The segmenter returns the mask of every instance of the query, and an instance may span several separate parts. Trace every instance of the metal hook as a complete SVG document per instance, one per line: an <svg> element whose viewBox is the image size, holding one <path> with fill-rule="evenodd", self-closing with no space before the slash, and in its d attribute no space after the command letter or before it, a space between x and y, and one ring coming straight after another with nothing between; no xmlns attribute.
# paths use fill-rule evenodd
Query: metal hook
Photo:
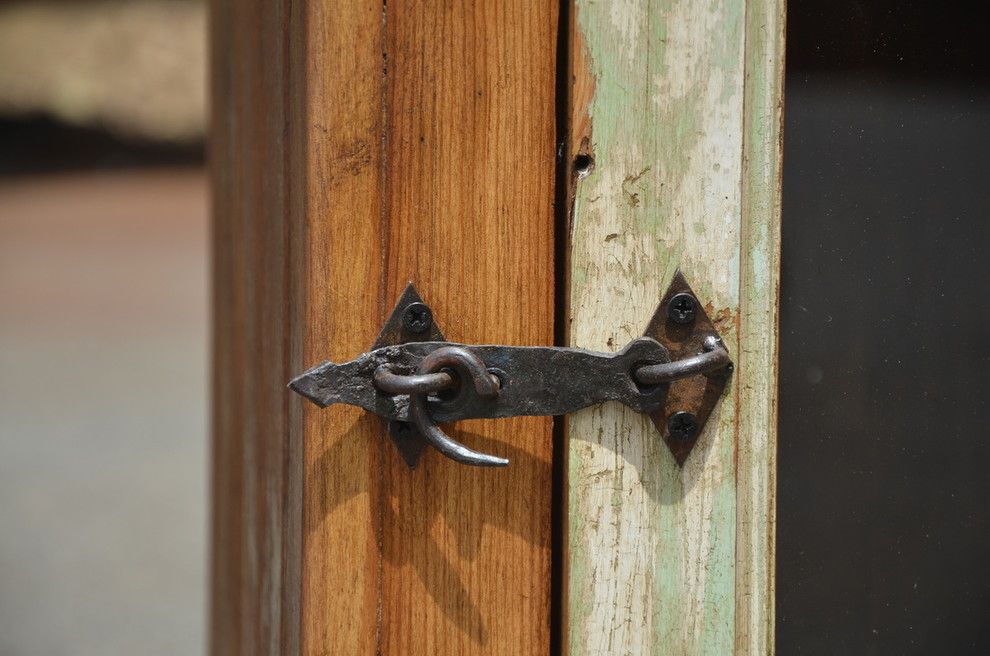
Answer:
<svg viewBox="0 0 990 656"><path fill-rule="evenodd" d="M468 393L464 388L463 383L469 380L473 383L474 391L482 397L493 398L499 394L499 383L497 377L489 373L481 359L464 348L453 346L440 348L432 352L421 361L416 372L418 376L424 376L445 368L452 369L462 382L462 386L458 391L458 396ZM409 395L409 412L410 418L423 437L438 451L449 458L462 464L491 467L502 467L510 464L507 459L475 451L453 440L442 431L429 414L426 402L429 393L423 391L418 391ZM452 402L456 403L456 397Z"/></svg>
<svg viewBox="0 0 990 656"><path fill-rule="evenodd" d="M388 433L408 466L414 467L427 443L457 462L481 466L506 466L507 460L474 451L450 439L436 424L464 419L564 415L598 403L617 401L641 413L650 415L678 463L683 465L719 397L726 389L733 367L729 354L707 312L678 271L641 337L633 340L618 352L598 352L559 346L464 345L447 342L427 307L410 282L369 351L346 363L323 362L291 380L289 387L321 407L341 402L357 406L390 420Z"/></svg>
<svg viewBox="0 0 990 656"><path fill-rule="evenodd" d="M636 381L645 385L654 385L666 383L700 374L704 374L727 367L731 367L732 363L721 339L713 335L704 337L701 354L667 363L641 366L633 371Z"/></svg>

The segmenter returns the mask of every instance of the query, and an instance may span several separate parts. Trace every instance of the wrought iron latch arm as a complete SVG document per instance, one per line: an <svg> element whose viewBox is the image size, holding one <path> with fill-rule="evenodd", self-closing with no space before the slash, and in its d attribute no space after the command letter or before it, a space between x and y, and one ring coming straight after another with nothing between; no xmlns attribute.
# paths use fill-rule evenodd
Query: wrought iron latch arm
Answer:
<svg viewBox="0 0 990 656"><path fill-rule="evenodd" d="M432 320L432 314L410 285L372 350L340 365L329 361L308 370L291 381L289 387L323 408L335 403L353 404L391 421L390 432L410 466L416 464L424 442L454 461L475 466L506 466L509 460L473 450L447 436L437 423L473 418L562 415L605 401L618 401L638 412L662 418L665 437L676 440L681 447L695 439L716 395L706 407L670 412L669 405L671 384L697 378L706 381L698 395L702 401L713 380L720 394L732 366L728 352L708 320L698 321L700 306L692 308L688 322L675 309L667 312L673 331L656 330L632 341L617 354L562 347L530 347L456 344L444 341ZM673 360L670 345L676 345L677 358ZM683 309L683 291L677 305ZM426 328L416 331L425 318ZM665 299L670 307L675 299Z"/></svg>

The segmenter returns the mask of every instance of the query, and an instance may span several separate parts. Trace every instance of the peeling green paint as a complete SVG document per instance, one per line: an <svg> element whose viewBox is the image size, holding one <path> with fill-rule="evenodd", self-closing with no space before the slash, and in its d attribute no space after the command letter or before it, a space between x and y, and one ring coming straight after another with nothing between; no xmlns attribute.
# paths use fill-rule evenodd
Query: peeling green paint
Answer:
<svg viewBox="0 0 990 656"><path fill-rule="evenodd" d="M746 30L758 29L748 22L746 1L632 0L613 2L576 0L576 21L595 85L589 108L595 170L577 182L571 248L571 344L583 348L614 350L640 334L677 267L682 268L698 294L731 317L739 316L741 261L760 269L759 252L742 245L743 129L755 129L745 121ZM610 656L614 654L732 654L735 650L737 492L735 462L736 393L731 386L684 469L679 468L647 420L611 403L576 414L569 420L568 643L570 656ZM724 336L731 350L738 353L740 336L730 329Z"/></svg>

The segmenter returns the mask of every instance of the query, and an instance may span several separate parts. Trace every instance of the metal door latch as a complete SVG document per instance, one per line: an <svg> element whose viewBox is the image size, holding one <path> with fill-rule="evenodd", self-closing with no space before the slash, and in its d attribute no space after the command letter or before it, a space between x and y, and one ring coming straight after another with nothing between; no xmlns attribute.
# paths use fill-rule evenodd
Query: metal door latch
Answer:
<svg viewBox="0 0 990 656"><path fill-rule="evenodd" d="M324 362L293 379L288 386L321 407L342 403L358 406L389 420L389 433L409 467L415 467L427 443L456 462L479 466L506 466L507 459L474 451L447 436L436 423L472 418L563 415L606 401L618 401L640 413L649 414L680 465L684 463L734 368L728 353L706 312L678 271L643 335L615 354L562 347L525 347L447 343L433 318L433 314L410 282L370 351L347 363Z"/></svg>

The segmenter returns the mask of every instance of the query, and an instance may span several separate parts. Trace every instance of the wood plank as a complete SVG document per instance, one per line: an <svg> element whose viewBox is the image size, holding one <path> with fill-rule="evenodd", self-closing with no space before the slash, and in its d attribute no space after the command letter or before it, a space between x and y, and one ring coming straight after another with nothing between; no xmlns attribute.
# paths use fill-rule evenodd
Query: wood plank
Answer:
<svg viewBox="0 0 990 656"><path fill-rule="evenodd" d="M302 354L295 373L326 359L345 361L368 349L381 326L390 299L383 298L382 267L384 156L382 141L385 125L382 101L385 85L382 67L384 31L381 2L360 0L345 2L303 2L304 49L292 69L305 77L304 116L299 118L305 159L296 176L305 181L305 205L294 218L304 226L299 252L291 264L301 270L302 297L297 302L304 308ZM305 478L303 505L302 654L377 655L380 633L381 555L383 491L382 470L385 449L380 422L356 408L336 406L322 410L294 396L289 403L302 408Z"/></svg>
<svg viewBox="0 0 990 656"><path fill-rule="evenodd" d="M641 333L678 267L707 306L739 367L694 451L681 469L646 418L612 404L577 413L569 421L568 505L567 640L571 654L724 654L767 646L772 600L767 579L772 569L768 513L772 497L773 433L769 412L754 412L747 403L771 407L775 392L774 352L743 355L775 341L775 315L766 312L775 300L777 205L765 202L777 192L778 174L774 158L753 161L749 152L778 135L780 85L758 81L779 78L781 46L774 23L765 34L767 16L780 20L782 3L733 1L704 8L668 0L635 0L619 6L576 0L571 59L573 77L570 155L590 155L594 166L586 175L576 172L570 256L570 344L586 348L616 350ZM766 592L744 603L746 620L737 620L737 595L756 588ZM760 628L762 637L740 640L739 624ZM742 466L760 468L760 475L737 469L738 447L748 449ZM737 567L736 552L743 543L751 565ZM762 44L755 60L752 39ZM758 253L751 245L762 234Z"/></svg>
<svg viewBox="0 0 990 656"><path fill-rule="evenodd" d="M406 282L414 279L450 340L550 344L553 334L553 215L556 4L516 0L487 3L371 2L234 3L213 0L213 148L215 199L215 407L212 650L215 654L287 653L328 654L547 653L549 640L550 494L550 420L545 418L469 422L455 432L467 444L511 457L510 469L488 472L452 464L430 452L412 473L393 450L378 420L350 407L318 410L283 389L290 376L325 358L347 359L367 349Z"/></svg>
<svg viewBox="0 0 990 656"><path fill-rule="evenodd" d="M740 349L738 361L739 428L737 438L736 654L768 655L774 652L774 600L778 339L778 306L779 298L781 186L785 32L785 6L783 0L748 0L746 19L746 63L740 290Z"/></svg>
<svg viewBox="0 0 990 656"><path fill-rule="evenodd" d="M553 223L555 58L557 5L549 1L513 0L486 3L404 0L387 3L386 171L387 175L385 238L386 298L395 299L411 279L430 304L448 340L476 343L549 344L553 341L554 258ZM551 419L520 418L509 420L467 422L453 434L477 449L509 457L512 465L502 470L471 469L446 460L431 450L412 474L391 448L386 453L384 494L382 650L389 654L546 654L549 641L550 507L551 495Z"/></svg>
<svg viewBox="0 0 990 656"><path fill-rule="evenodd" d="M301 456L298 430L294 433L282 381L296 367L291 352L293 322L281 308L289 308L292 296L290 262L291 240L283 217L290 187L285 170L291 150L285 136L288 108L285 99L299 92L284 74L288 44L285 26L287 2L237 4L229 0L215 0L211 5L211 94L213 98L210 153L213 196L213 336L212 570L210 651L214 654L291 653L298 650L300 548L298 466Z"/></svg>

